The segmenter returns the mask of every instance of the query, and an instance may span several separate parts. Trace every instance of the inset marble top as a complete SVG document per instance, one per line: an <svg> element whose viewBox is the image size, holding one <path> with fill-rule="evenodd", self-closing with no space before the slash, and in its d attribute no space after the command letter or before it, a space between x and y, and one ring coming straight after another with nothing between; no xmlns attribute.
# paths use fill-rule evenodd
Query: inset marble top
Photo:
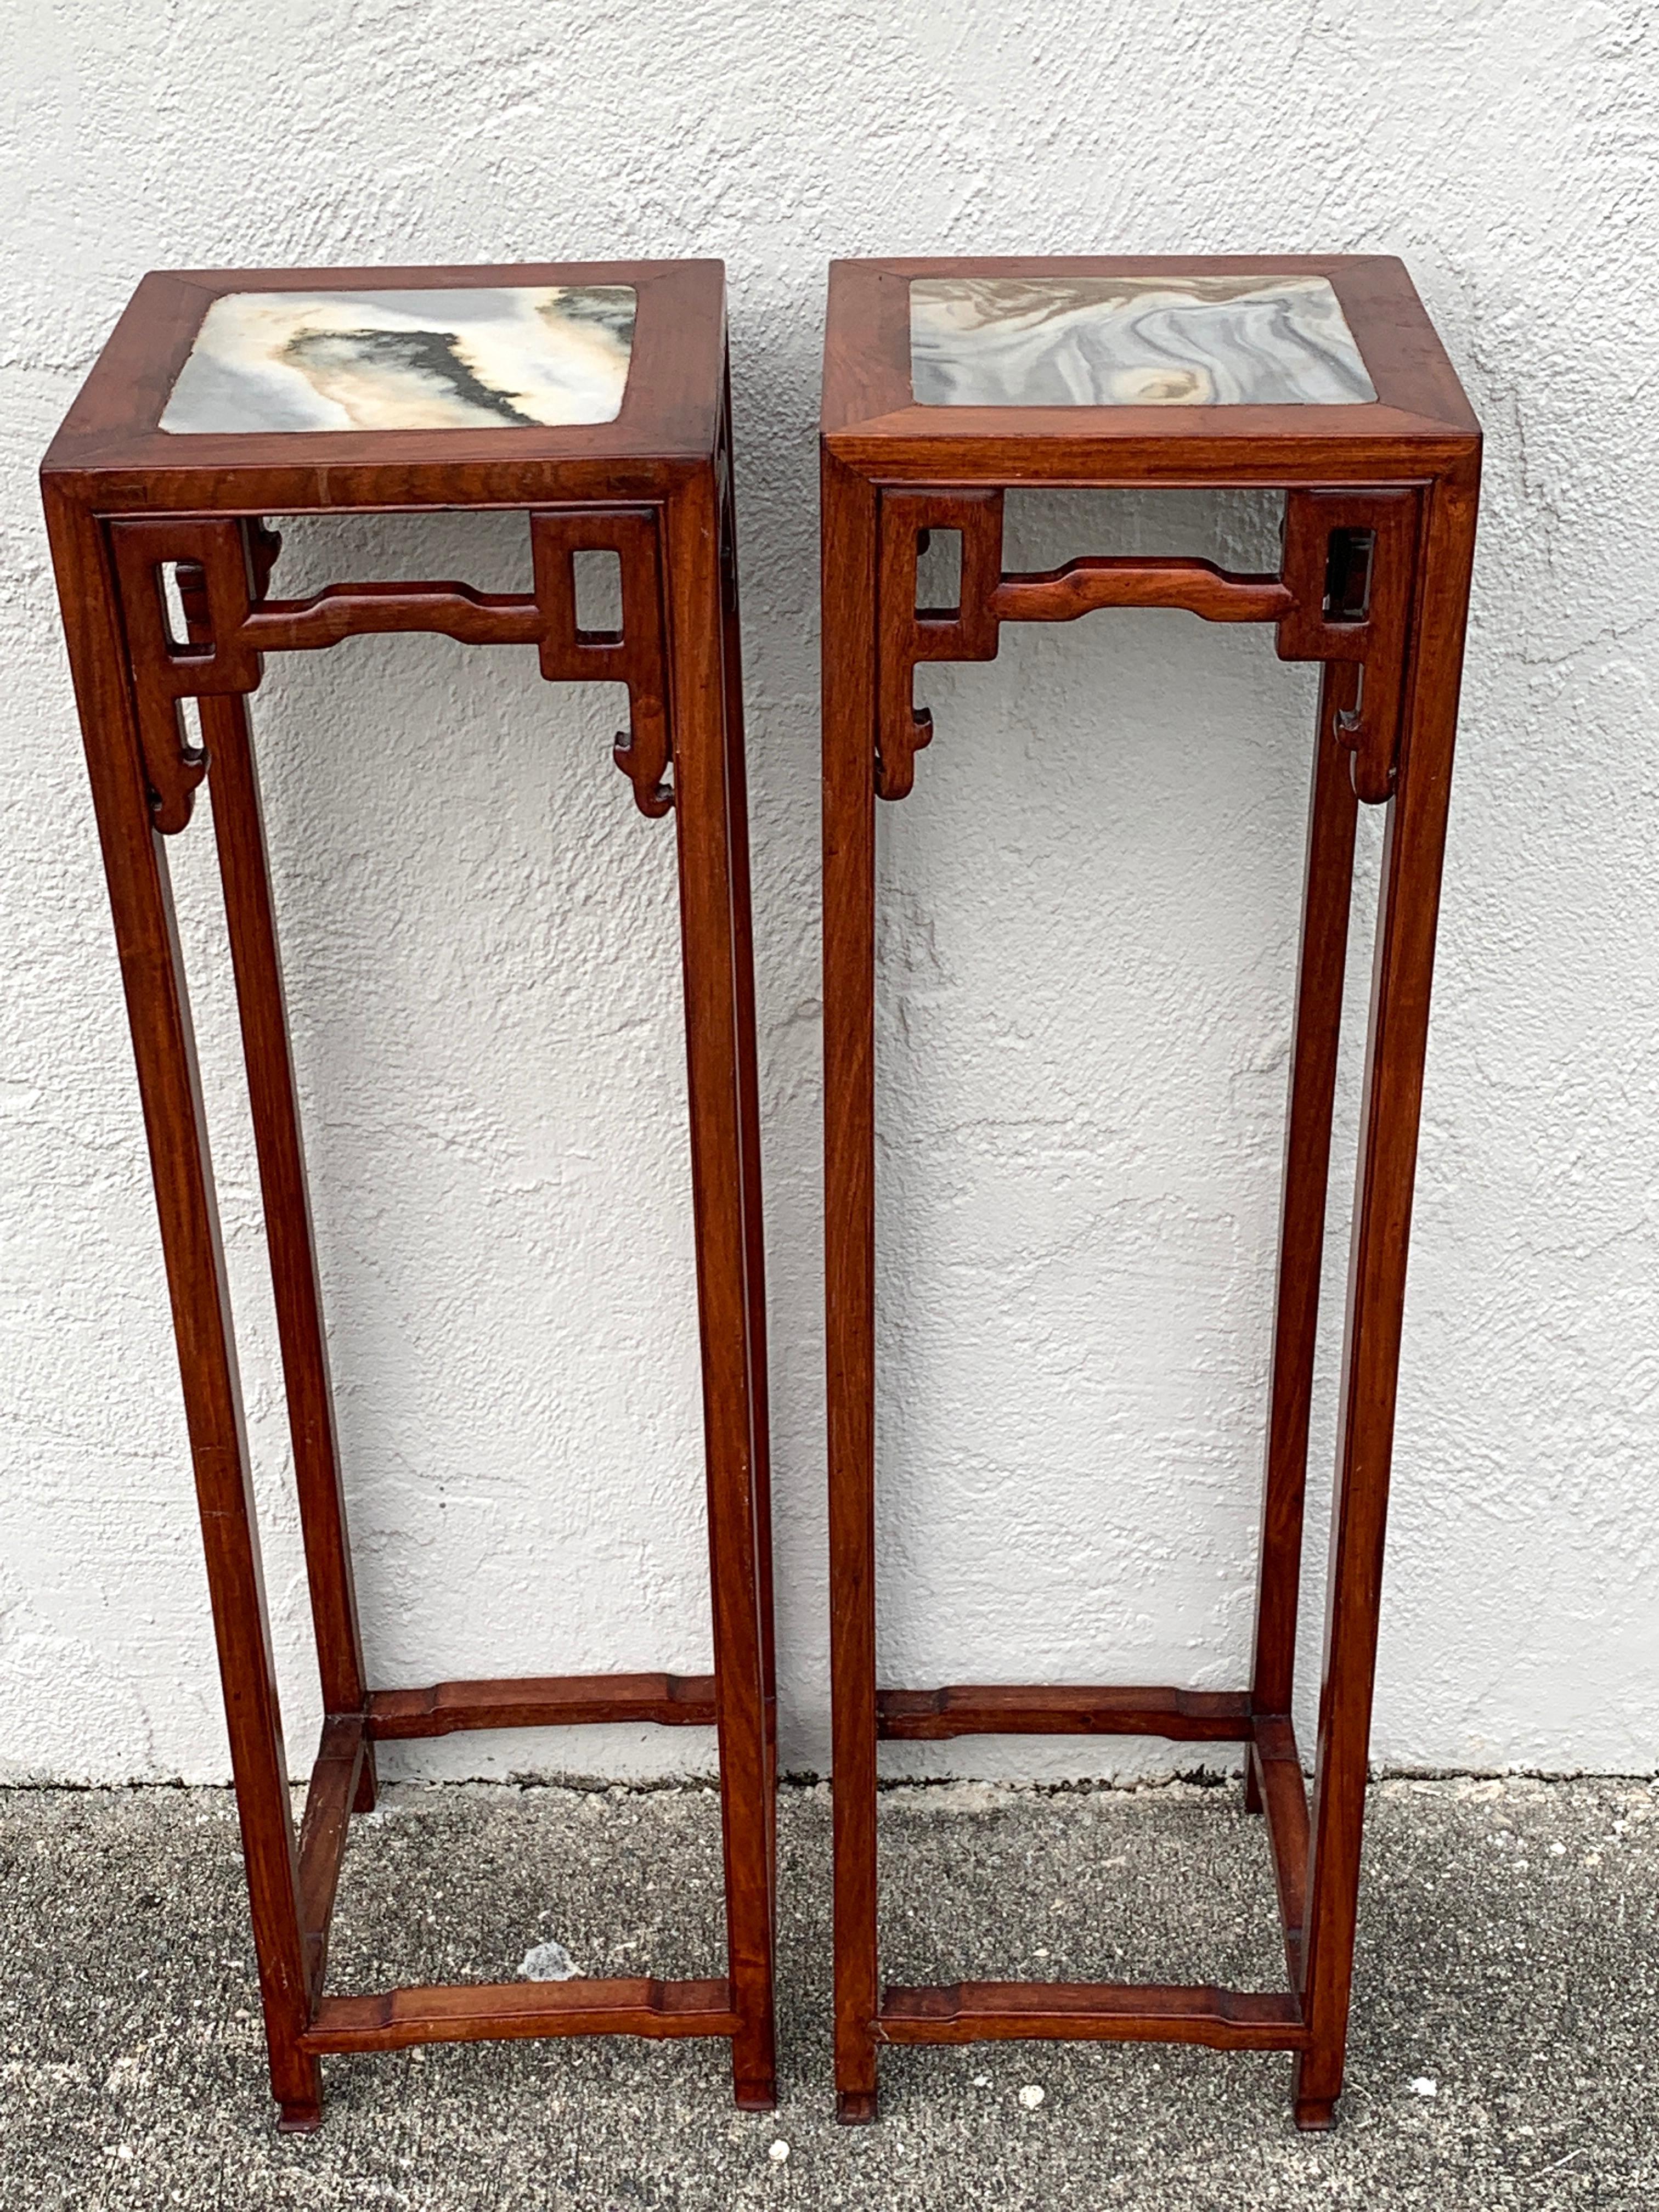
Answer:
<svg viewBox="0 0 1659 2212"><path fill-rule="evenodd" d="M1376 401L1376 393L1329 281L1319 276L1240 275L949 276L913 278L909 286L911 375L915 402L928 406L1029 406L1359 404Z"/></svg>
<svg viewBox="0 0 1659 2212"><path fill-rule="evenodd" d="M550 427L613 422L621 408L633 346L637 293L628 284L485 289L228 293L212 301L160 419L162 431L185 434Z"/></svg>

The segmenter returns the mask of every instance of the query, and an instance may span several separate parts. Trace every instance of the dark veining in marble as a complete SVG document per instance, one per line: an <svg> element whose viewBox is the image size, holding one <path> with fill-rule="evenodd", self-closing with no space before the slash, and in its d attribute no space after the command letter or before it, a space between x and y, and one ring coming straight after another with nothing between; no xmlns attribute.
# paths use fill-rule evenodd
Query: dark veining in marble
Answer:
<svg viewBox="0 0 1659 2212"><path fill-rule="evenodd" d="M439 389L451 391L458 399L514 425L532 425L535 419L514 405L509 397L483 382L460 357L453 337L441 331L368 330L301 333L283 349L285 356L304 370L325 392L332 374L351 374L366 367L416 378Z"/></svg>
<svg viewBox="0 0 1659 2212"><path fill-rule="evenodd" d="M307 430L553 427L613 421L620 410L631 360L638 295L626 284L336 291L323 289L228 294L212 301L160 419L164 431L188 434Z"/></svg>

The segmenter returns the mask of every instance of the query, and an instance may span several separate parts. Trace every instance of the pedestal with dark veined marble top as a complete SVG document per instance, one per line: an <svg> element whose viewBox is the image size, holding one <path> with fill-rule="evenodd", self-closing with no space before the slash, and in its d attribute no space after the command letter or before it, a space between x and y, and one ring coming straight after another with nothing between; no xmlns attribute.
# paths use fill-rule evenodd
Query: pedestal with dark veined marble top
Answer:
<svg viewBox="0 0 1659 2212"><path fill-rule="evenodd" d="M323 2057L442 2041L605 2033L726 2039L736 2102L758 2111L775 2102L773 2000L775 1734L768 1498L763 1267L724 270L690 261L401 270L167 271L146 277L84 384L42 467L43 492L112 908L156 1187L245 1854L270 2080L285 2130L321 2124ZM592 770L677 839L712 1586L712 1672L553 1675L374 1688L362 1644L249 708L267 655L406 631L532 653L544 679L625 685L628 726ZM629 1976L331 1992L326 1976L330 1917L352 1814L374 1804L376 1745L443 1734L602 1722L707 1727L718 1736L726 1889L724 1969L695 1979ZM210 812L237 994L325 1722L298 1835L295 1832L220 1232L167 855ZM519 510L531 589L495 593L447 581L341 581L301 599L272 594L281 544L268 516ZM619 570L620 627L589 631L577 613L577 562L602 553ZM451 805L459 731L414 727L404 766Z"/></svg>

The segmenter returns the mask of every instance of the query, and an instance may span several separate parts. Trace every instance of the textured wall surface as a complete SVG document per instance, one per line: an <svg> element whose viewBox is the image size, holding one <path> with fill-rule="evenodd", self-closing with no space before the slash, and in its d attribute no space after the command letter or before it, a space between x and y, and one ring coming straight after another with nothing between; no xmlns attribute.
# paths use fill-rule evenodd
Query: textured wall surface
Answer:
<svg viewBox="0 0 1659 2212"><path fill-rule="evenodd" d="M420 0L13 8L5 75L0 1777L220 1778L227 1769L166 1300L117 972L33 481L34 463L137 278L149 266L720 254L732 283L763 1024L786 1761L822 1765L827 1747L819 1318L814 413L824 263L834 253L1084 251L1397 251L1408 260L1490 441L1434 1020L1375 1748L1401 1765L1647 1769L1659 1764L1659 832L1652 518L1656 33L1638 0L862 7L710 0L440 9ZM1242 1680L1249 1625L1312 679L1255 632L1124 613L1060 630L1012 629L997 663L931 678L939 735L902 808L882 810L883 1635L889 1679ZM364 1615L380 1680L668 1664L708 1656L671 831L636 815L607 757L617 702L540 684L530 656L397 639L274 664L258 705ZM317 1710L221 923L202 835L179 841L175 869L200 1022L265 1522L272 1604L297 1766ZM406 574L510 586L526 557L511 523L465 518L295 526L289 587ZM1016 550L1036 562L1128 547L1253 557L1273 518L1260 501L1015 501ZM707 1758L704 1739L645 1735L452 1740L420 1771L642 1771ZM960 1745L933 1771L1104 1771L1111 1746ZM1330 1373L1316 1443L1316 1523L1329 1467Z"/></svg>

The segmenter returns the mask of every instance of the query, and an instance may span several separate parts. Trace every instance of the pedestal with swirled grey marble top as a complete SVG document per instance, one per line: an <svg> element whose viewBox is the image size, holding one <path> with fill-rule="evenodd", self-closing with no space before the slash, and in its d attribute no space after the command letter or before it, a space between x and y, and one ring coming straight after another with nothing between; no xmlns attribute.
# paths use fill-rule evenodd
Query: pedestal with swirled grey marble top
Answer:
<svg viewBox="0 0 1659 2212"><path fill-rule="evenodd" d="M608 284L435 290L244 292L221 295L210 307L160 420L163 431L188 434L562 426L612 422L620 410L631 356L637 295L632 286Z"/></svg>
<svg viewBox="0 0 1659 2212"><path fill-rule="evenodd" d="M913 279L910 287L910 347L914 396L924 406L1036 406L1293 404L1366 404L1377 397L1331 284L1321 276L1242 275L1131 276L970 276Z"/></svg>

